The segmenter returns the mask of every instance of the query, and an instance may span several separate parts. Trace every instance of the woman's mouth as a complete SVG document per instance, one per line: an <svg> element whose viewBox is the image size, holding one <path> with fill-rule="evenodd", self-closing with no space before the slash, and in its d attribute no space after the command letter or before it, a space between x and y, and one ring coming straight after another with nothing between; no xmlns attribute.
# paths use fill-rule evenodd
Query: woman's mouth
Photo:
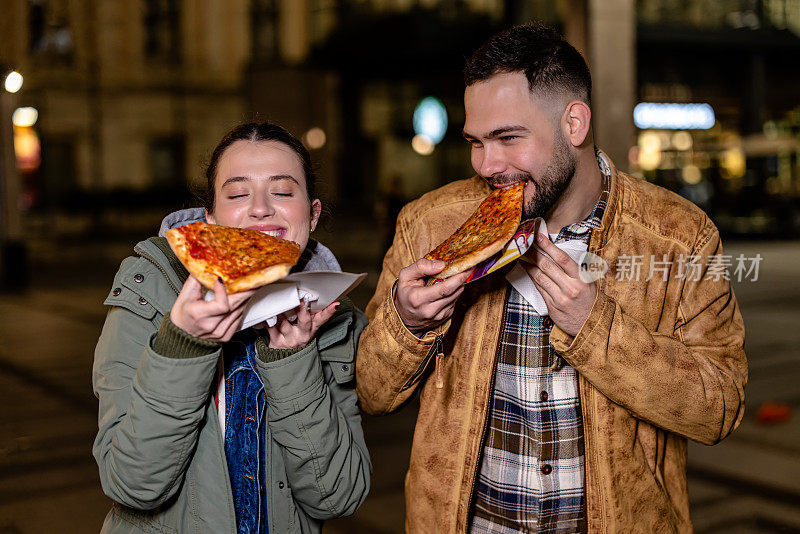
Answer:
<svg viewBox="0 0 800 534"><path fill-rule="evenodd" d="M279 238L283 238L286 233L286 229L278 226L272 225L253 225L246 228L256 230L271 236Z"/></svg>

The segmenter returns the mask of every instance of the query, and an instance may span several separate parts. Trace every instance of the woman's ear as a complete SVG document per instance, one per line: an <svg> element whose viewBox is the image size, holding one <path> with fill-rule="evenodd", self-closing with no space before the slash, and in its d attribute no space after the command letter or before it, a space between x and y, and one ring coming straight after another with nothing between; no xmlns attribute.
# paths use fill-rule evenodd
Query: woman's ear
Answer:
<svg viewBox="0 0 800 534"><path fill-rule="evenodd" d="M316 227L320 217L322 209L322 205L320 199L314 199L311 204L311 212L310 231L313 232Z"/></svg>
<svg viewBox="0 0 800 534"><path fill-rule="evenodd" d="M211 213L210 214L206 208L205 211L205 218L207 223L212 224L216 224L213 216Z"/></svg>

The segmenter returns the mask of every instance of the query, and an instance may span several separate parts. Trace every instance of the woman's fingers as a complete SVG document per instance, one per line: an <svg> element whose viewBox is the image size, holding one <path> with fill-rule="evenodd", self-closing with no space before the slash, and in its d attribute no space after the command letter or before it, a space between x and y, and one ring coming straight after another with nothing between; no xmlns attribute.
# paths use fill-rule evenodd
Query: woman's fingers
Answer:
<svg viewBox="0 0 800 534"><path fill-rule="evenodd" d="M338 302L334 302L325 308L313 314L312 319L312 335L315 334L317 330L333 316L335 312L339 307L340 303Z"/></svg>
<svg viewBox="0 0 800 534"><path fill-rule="evenodd" d="M213 334L219 341L224 342L229 341L239 328L243 315L243 308L236 309L229 314L221 321L218 324L215 329Z"/></svg>
<svg viewBox="0 0 800 534"><path fill-rule="evenodd" d="M248 290L235 293L228 295L228 303L231 309L234 309L245 305L254 294L257 290Z"/></svg>

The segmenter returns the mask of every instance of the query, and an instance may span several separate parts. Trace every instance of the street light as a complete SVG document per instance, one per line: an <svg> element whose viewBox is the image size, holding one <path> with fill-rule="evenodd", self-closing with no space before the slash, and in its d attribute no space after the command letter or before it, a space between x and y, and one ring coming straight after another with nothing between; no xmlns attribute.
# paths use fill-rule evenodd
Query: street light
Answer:
<svg viewBox="0 0 800 534"><path fill-rule="evenodd" d="M14 93L18 92L21 88L23 84L23 78L21 74L16 71L12 71L6 76L4 84L5 90L10 93Z"/></svg>
<svg viewBox="0 0 800 534"><path fill-rule="evenodd" d="M23 86L23 75L0 64L0 74L4 74L3 87L0 91L0 160L0 290L22 291L28 284L27 251L23 238L19 204L20 192L20 181L16 164L12 120L12 114L18 107L18 92ZM29 122L31 112L27 112Z"/></svg>

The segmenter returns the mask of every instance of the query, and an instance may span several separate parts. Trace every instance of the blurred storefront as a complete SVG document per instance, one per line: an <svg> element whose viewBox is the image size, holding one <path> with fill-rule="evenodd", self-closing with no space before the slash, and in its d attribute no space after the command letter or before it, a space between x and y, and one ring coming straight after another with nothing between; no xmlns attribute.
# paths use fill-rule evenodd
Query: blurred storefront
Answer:
<svg viewBox="0 0 800 534"><path fill-rule="evenodd" d="M638 0L637 5L638 102L643 103L674 103L673 107L642 106L637 143L630 152L631 169L647 179L673 189L704 208L726 234L786 237L800 235L800 113L798 58L800 54L800 0L741 0L729 1ZM706 109L692 108L686 104L706 104Z"/></svg>

